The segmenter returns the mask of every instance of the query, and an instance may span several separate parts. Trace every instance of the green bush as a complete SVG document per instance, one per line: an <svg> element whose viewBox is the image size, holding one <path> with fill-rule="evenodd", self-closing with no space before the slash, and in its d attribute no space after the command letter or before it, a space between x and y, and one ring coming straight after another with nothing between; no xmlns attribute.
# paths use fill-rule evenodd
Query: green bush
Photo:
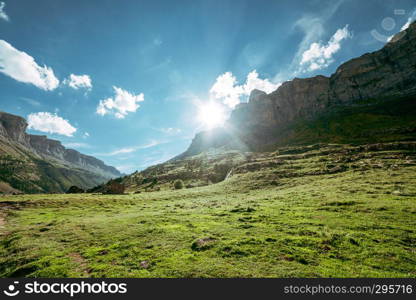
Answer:
<svg viewBox="0 0 416 300"><path fill-rule="evenodd" d="M174 183L174 188L177 189L182 189L184 186L184 184L182 180L176 180Z"/></svg>

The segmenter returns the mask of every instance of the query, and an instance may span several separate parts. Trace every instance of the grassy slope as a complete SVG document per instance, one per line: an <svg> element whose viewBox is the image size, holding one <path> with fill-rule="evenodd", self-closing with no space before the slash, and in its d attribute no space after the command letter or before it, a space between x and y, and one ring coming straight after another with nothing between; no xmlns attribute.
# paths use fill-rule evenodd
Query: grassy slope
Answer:
<svg viewBox="0 0 416 300"><path fill-rule="evenodd" d="M307 155L280 155L276 153L262 153L256 158L259 163L267 159L280 161L277 167L263 167L256 171L238 172L228 180L214 185L182 190L169 190L131 195L28 195L1 197L0 204L7 223L0 230L2 234L0 249L0 276L19 276L152 277L416 277L416 167L414 150L390 150L352 154L342 150L347 147L334 147L329 149L313 150ZM202 238L211 238L200 249L191 246L195 241ZM344 171L331 171L339 165ZM144 267L143 261L148 261L149 267Z"/></svg>

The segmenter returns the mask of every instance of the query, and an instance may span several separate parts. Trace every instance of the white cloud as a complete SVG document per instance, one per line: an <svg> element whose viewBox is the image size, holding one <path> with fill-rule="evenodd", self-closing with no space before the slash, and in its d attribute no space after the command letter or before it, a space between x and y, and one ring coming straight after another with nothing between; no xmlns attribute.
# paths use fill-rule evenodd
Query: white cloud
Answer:
<svg viewBox="0 0 416 300"><path fill-rule="evenodd" d="M280 85L280 83L275 84L269 81L269 79L260 79L258 74L256 70L254 70L248 74L247 77L245 85L243 86L245 94L248 95L250 94L252 90L257 89L263 91L267 93L270 93L276 90Z"/></svg>
<svg viewBox="0 0 416 300"><path fill-rule="evenodd" d="M128 92L120 88L113 86L115 94L115 98L109 98L100 101L97 107L96 113L103 116L109 113L114 113L115 117L121 119L125 117L129 112L134 112L141 106L137 103L144 101L144 94L142 93L135 95Z"/></svg>
<svg viewBox="0 0 416 300"><path fill-rule="evenodd" d="M87 132L85 132L82 137L85 139L89 137L91 135Z"/></svg>
<svg viewBox="0 0 416 300"><path fill-rule="evenodd" d="M72 136L76 131L77 129L72 126L68 121L60 117L56 114L52 114L48 112L39 112L37 113L33 113L29 115L27 119L28 121L28 128L36 130L53 134L54 133L68 136Z"/></svg>
<svg viewBox="0 0 416 300"><path fill-rule="evenodd" d="M58 87L59 81L55 76L53 70L46 66L41 67L35 62L34 58L24 52L18 50L4 40L0 40L0 72L18 81L32 84L44 90L53 90Z"/></svg>
<svg viewBox="0 0 416 300"><path fill-rule="evenodd" d="M90 89L92 88L92 84L91 79L89 75L78 75L70 74L69 78L68 78L64 80L64 84L66 84L72 88L78 90L76 89L83 88Z"/></svg>
<svg viewBox="0 0 416 300"><path fill-rule="evenodd" d="M227 72L217 77L216 81L210 90L210 94L216 99L221 99L225 105L230 106L228 107L234 108L240 101L240 97L244 91L242 86L237 85L237 79L231 72Z"/></svg>
<svg viewBox="0 0 416 300"><path fill-rule="evenodd" d="M313 71L324 68L328 66L334 62L333 55L341 49L341 41L350 37L351 37L351 33L348 29L348 24L343 28L337 30L326 45L323 45L320 41L319 43L315 42L310 45L309 49L303 52L300 64L302 68L303 72Z"/></svg>
<svg viewBox="0 0 416 300"><path fill-rule="evenodd" d="M224 104L231 108L233 108L241 102L241 97L250 95L251 91L255 89L261 90L267 93L270 93L275 90L280 86L280 83L275 84L271 82L267 79L260 79L258 74L256 70L252 70L247 76L245 84L238 86L236 78L231 72L227 72L217 77L216 81L210 90L210 93L213 98L221 100Z"/></svg>
<svg viewBox="0 0 416 300"><path fill-rule="evenodd" d="M4 2L0 2L0 19L2 19L6 21L9 21L9 17L8 16L4 10L5 6L5 3Z"/></svg>

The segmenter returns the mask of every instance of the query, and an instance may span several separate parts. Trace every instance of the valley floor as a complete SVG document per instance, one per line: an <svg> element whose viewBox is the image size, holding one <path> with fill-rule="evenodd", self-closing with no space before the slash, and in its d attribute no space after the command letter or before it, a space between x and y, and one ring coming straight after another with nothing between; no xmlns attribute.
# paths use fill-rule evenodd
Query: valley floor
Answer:
<svg viewBox="0 0 416 300"><path fill-rule="evenodd" d="M301 169L309 172L295 176L284 177L276 175L276 167L238 174L218 184L188 189L159 191L125 195L76 194L70 195L21 195L0 197L0 277L272 277L416 277L416 175L415 152L400 151L375 152L332 172L313 172L328 156L297 157L285 165L294 172Z"/></svg>

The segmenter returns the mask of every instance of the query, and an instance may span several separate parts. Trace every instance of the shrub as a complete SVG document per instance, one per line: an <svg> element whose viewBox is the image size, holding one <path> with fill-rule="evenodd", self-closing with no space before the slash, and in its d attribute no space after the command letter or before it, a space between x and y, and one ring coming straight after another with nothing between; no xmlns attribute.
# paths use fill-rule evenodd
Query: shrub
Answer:
<svg viewBox="0 0 416 300"><path fill-rule="evenodd" d="M74 185L75 186L72 186L68 189L66 193L68 194L77 193L84 193L85 191L85 190L79 187Z"/></svg>
<svg viewBox="0 0 416 300"><path fill-rule="evenodd" d="M184 186L184 184L182 180L176 180L174 183L174 188L177 189L182 189Z"/></svg>

